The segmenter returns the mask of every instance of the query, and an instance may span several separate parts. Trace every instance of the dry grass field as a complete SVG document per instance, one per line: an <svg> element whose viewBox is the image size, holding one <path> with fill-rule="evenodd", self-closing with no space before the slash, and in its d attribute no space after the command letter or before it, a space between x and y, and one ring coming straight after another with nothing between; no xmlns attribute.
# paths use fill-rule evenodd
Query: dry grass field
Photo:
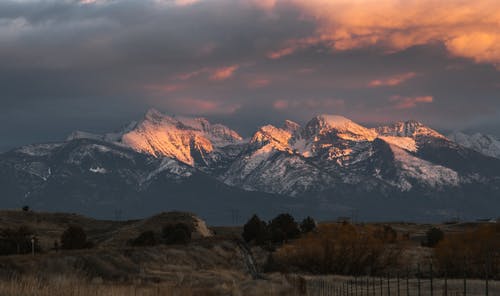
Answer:
<svg viewBox="0 0 500 296"><path fill-rule="evenodd" d="M368 292L374 288L380 296L380 278L358 278L354 284L354 278L345 276L325 276L302 273L296 271L284 272L264 272L271 250L253 245L249 251L241 246L242 227L208 227L193 215L182 213L163 213L144 220L122 221L100 221L73 214L41 213L14 211L1 211L0 216L0 229L13 228L23 225L33 230L40 242L42 251L36 254L0 256L0 295L35 295L40 296L57 295L135 295L329 295L361 295L361 291ZM142 232L150 230L159 232L165 223L187 223L193 228L193 239L189 244L161 245L145 247L132 247L127 242ZM414 269L420 263L425 264L432 257L432 249L421 246L420 242L431 225L407 223L389 223L399 236L407 238L403 241L404 251L401 255ZM53 250L53 244L69 225L78 225L84 228L89 240L94 243L94 248L79 250ZM459 233L476 228L477 223L437 225L447 234ZM484 295L484 280L468 279L468 295ZM461 295L462 279L448 279L448 295ZM434 295L443 295L444 279L434 279ZM498 281L489 281L490 295L500 295L500 285ZM408 282L410 295L417 295L417 280L413 275ZM429 295L429 279L421 279L422 295ZM397 282L394 276L390 281L391 295L397 295ZM403 278L400 283L400 295L406 295L406 282ZM387 282L384 277L382 287L383 295L388 295ZM257 277L251 271L250 263L259 272ZM353 291L341 290L350 284ZM369 224L375 227L385 224Z"/></svg>

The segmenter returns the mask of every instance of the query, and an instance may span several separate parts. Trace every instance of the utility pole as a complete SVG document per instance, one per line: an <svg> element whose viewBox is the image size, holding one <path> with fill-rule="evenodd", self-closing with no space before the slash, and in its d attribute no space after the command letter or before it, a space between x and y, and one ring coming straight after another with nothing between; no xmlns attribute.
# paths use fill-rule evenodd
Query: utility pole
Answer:
<svg viewBox="0 0 500 296"><path fill-rule="evenodd" d="M232 219L232 223L233 225L237 225L239 222L240 215L239 214L239 210L235 209L232 209L231 212Z"/></svg>

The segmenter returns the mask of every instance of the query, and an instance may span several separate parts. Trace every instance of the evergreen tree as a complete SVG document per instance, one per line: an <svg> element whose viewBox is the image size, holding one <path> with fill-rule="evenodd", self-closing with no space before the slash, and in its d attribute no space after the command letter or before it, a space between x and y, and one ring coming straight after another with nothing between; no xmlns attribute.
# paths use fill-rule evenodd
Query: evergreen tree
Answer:
<svg viewBox="0 0 500 296"><path fill-rule="evenodd" d="M85 231L79 226L69 226L63 233L60 240L62 249L80 249L87 248L89 245Z"/></svg>
<svg viewBox="0 0 500 296"><path fill-rule="evenodd" d="M317 225L315 220L309 216L308 215L301 223L300 228L303 233L308 233L316 229Z"/></svg>
<svg viewBox="0 0 500 296"><path fill-rule="evenodd" d="M436 246L444 237L444 232L440 229L436 227L431 227L426 233L426 241L425 245L432 248Z"/></svg>
<svg viewBox="0 0 500 296"><path fill-rule="evenodd" d="M246 242L254 241L255 243L260 245L265 243L268 238L268 231L266 223L260 219L257 215L253 215L249 220L243 227L243 232L242 236Z"/></svg>
<svg viewBox="0 0 500 296"><path fill-rule="evenodd" d="M287 213L279 215L272 220L269 224L269 228L272 236L272 241L278 243L286 242L287 240L292 239L299 237L300 233L299 227L297 223L291 215Z"/></svg>

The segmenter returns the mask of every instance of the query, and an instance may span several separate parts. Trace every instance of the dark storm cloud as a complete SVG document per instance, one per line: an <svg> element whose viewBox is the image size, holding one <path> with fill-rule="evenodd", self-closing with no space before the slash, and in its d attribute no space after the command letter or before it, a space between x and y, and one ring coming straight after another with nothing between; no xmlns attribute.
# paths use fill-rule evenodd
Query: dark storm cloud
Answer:
<svg viewBox="0 0 500 296"><path fill-rule="evenodd" d="M324 22L308 16L294 1L270 1L235 1L227 0L201 1L190 4L182 1L86 1L11 1L0 1L0 116L2 120L0 149L30 142L61 139L74 128L101 131L115 129L130 120L138 118L148 107L155 107L168 113L201 115L235 126L245 134L251 133L257 125L268 123L280 124L286 117L302 122L319 113L339 113L368 124L410 118L422 120L441 128L452 129L479 128L483 125L495 126L500 110L500 72L490 63L477 64L473 60L450 55L448 47L438 44L412 46L389 54L376 46L359 47L343 51L334 51L325 43L313 42L278 59L269 59L269 54L290 44L290 40L303 40L315 35Z"/></svg>

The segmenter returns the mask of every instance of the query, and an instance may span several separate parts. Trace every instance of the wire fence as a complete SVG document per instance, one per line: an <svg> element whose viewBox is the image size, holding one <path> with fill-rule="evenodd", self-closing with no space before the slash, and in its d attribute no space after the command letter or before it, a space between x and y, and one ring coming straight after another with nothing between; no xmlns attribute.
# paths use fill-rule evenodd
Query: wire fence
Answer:
<svg viewBox="0 0 500 296"><path fill-rule="evenodd" d="M289 276L288 280L292 284L299 295L340 296L426 296L496 296L500 295L500 281L491 279L487 271L482 278L469 278L464 271L463 277L448 277L446 271L435 272L431 265L426 268L425 272L418 267L417 271L412 274L408 271L401 273L397 273L374 277L370 276L358 277L326 276Z"/></svg>
<svg viewBox="0 0 500 296"><path fill-rule="evenodd" d="M440 278L430 279L408 278L361 277L343 281L335 280L330 280L326 278L310 279L304 279L304 283L296 286L296 290L302 295L337 296L421 296L425 295L438 296L464 296L468 295L473 296L487 296L500 295L500 281L489 281L478 279L454 279Z"/></svg>

